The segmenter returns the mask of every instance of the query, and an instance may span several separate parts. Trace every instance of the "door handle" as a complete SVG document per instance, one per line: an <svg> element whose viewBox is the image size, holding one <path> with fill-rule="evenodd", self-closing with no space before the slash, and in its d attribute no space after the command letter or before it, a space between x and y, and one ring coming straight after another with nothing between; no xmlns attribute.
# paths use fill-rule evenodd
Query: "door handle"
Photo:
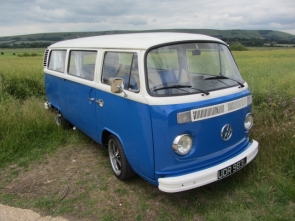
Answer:
<svg viewBox="0 0 295 221"><path fill-rule="evenodd" d="M101 99L97 100L96 99L96 103L101 107L105 106L104 105L104 101Z"/></svg>

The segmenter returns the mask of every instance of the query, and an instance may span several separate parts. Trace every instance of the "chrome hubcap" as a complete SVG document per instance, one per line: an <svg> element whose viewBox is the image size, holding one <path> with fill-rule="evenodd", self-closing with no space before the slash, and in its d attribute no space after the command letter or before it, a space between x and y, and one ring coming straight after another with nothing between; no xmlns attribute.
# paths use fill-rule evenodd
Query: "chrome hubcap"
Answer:
<svg viewBox="0 0 295 221"><path fill-rule="evenodd" d="M55 121L58 126L62 125L61 124L61 114L59 113L58 112L55 116Z"/></svg>
<svg viewBox="0 0 295 221"><path fill-rule="evenodd" d="M121 173L121 158L118 147L117 146L116 142L112 139L110 139L108 145L109 156L111 165L115 174L118 175L122 174Z"/></svg>

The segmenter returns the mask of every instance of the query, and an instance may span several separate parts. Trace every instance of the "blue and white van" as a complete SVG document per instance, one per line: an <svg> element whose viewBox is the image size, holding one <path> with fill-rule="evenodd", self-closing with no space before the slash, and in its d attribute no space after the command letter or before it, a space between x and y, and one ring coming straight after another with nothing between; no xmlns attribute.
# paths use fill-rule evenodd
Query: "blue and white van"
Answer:
<svg viewBox="0 0 295 221"><path fill-rule="evenodd" d="M108 149L110 164L117 179L123 180L137 174L163 191L168 192L177 192L192 189L225 178L241 169L254 159L258 152L258 142L249 138L249 132L253 124L252 107L252 97L247 84L241 76L228 46L221 40L204 35L177 33L138 33L134 34L109 35L76 39L59 42L49 46L45 52L44 63L45 83L47 100L45 107L56 111L55 119L57 124L65 128L76 127Z"/></svg>

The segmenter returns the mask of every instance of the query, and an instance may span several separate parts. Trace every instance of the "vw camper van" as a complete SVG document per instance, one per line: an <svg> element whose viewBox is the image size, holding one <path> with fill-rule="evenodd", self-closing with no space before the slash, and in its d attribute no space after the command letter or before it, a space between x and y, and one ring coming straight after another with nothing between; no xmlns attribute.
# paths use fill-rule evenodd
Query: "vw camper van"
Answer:
<svg viewBox="0 0 295 221"><path fill-rule="evenodd" d="M58 125L65 128L76 127L97 142L108 149L110 164L114 174L121 181L137 174L164 192L177 192L192 189L227 177L243 168L253 160L258 152L258 142L249 138L249 133L253 124L252 107L252 97L247 84L242 78L232 55L226 43L218 39L203 35L179 33L135 33L131 34L108 35L75 39L54 43L46 49L44 59L45 84L47 100L44 107L55 111L55 120Z"/></svg>

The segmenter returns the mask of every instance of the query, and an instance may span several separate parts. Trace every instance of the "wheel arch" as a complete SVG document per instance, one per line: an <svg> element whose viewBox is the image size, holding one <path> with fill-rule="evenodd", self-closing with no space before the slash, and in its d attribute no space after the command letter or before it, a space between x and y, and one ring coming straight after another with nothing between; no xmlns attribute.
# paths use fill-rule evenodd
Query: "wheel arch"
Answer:
<svg viewBox="0 0 295 221"><path fill-rule="evenodd" d="M101 143L106 149L108 145L108 140L110 135L113 135L117 137L121 143L123 147L123 149L125 149L124 146L124 144L120 136L116 133L115 132L105 128L102 133L101 138Z"/></svg>

